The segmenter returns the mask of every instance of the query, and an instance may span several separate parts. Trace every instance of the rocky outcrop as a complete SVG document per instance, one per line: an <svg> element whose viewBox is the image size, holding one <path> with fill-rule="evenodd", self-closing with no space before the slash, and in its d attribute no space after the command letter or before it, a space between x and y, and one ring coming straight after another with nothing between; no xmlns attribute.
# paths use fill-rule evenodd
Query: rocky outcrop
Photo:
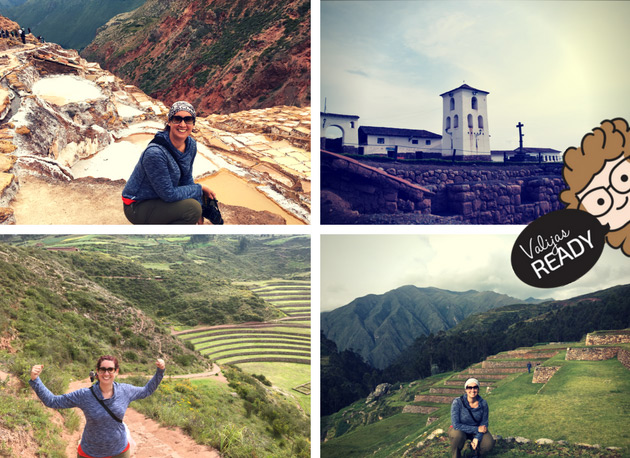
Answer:
<svg viewBox="0 0 630 458"><path fill-rule="evenodd" d="M192 102L201 114L226 113L284 105L305 107L310 105L310 4L309 0L245 1L214 0L203 2L165 2L161 0L147 0L143 6L132 12L116 16L100 29L94 41L81 52L84 57L96 62L152 96L162 100L168 105L177 100L184 98Z"/></svg>
<svg viewBox="0 0 630 458"><path fill-rule="evenodd" d="M382 396L388 393L392 385L388 383L382 383L377 386L373 392L369 394L366 400L366 404L369 404L376 401Z"/></svg>

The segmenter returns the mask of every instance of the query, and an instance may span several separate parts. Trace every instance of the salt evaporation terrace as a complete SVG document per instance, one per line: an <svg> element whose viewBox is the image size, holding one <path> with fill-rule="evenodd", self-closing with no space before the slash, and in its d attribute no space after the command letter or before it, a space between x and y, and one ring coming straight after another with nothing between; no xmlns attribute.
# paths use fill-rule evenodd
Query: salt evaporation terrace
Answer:
<svg viewBox="0 0 630 458"><path fill-rule="evenodd" d="M198 152L193 171L195 180L209 185L217 194L220 202L230 205L240 206L259 211L266 210L282 216L288 224L308 224L310 219L310 108L276 107L268 109L248 111L229 115L212 115L204 118L199 116L192 136L197 140ZM115 180L128 179L141 153L156 132L164 128L164 122L157 119L166 119L167 108L160 102L150 98L133 86L125 86L125 90L113 91L113 101L118 116L126 122L127 128L109 132L113 140L108 146L74 162L66 156L58 158L61 165L69 168L73 178L91 177ZM93 81L73 75L56 75L37 80L32 87L32 94L51 104L62 106L70 103L87 104L107 97L99 85L114 79L113 75L101 76ZM22 108L11 118L17 129L25 125L28 111ZM294 189L292 199L283 194L282 189ZM95 124L94 129L105 130Z"/></svg>

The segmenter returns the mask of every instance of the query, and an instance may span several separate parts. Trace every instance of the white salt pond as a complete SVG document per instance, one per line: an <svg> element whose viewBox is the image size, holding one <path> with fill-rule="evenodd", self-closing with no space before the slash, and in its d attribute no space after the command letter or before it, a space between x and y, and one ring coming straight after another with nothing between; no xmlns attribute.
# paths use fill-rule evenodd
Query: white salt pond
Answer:
<svg viewBox="0 0 630 458"><path fill-rule="evenodd" d="M96 178L107 178L111 180L117 180L121 179L128 180L140 156L154 135L150 134L136 133L111 144L92 157L77 162L71 169L75 179L90 176ZM205 156L198 153L193 164L193 177L214 173L219 170L218 166Z"/></svg>
<svg viewBox="0 0 630 458"><path fill-rule="evenodd" d="M49 102L58 105L64 105L68 103L73 103L104 98L105 97L98 85L90 81L70 75L58 75L41 79L34 83L32 90L33 94L37 95Z"/></svg>

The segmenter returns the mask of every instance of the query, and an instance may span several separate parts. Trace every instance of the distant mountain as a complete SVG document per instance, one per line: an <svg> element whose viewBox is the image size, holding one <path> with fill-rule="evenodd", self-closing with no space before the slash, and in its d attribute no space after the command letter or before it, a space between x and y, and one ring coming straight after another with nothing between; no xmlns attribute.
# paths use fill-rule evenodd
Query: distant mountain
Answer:
<svg viewBox="0 0 630 458"><path fill-rule="evenodd" d="M14 7L23 4L27 0L0 0L0 9Z"/></svg>
<svg viewBox="0 0 630 458"><path fill-rule="evenodd" d="M203 2L149 0L135 11L117 16L100 29L96 38L81 54L86 60L98 62L104 68L168 105L177 100L185 99L191 102L201 114L226 113L283 105L304 107L310 105L310 35L311 29L310 0L208 0Z"/></svg>
<svg viewBox="0 0 630 458"><path fill-rule="evenodd" d="M145 0L46 0L0 0L0 13L18 23L23 27L31 28L34 35L44 37L47 41L59 44L64 48L81 50L95 38L97 29L106 23L111 18L116 15L133 10L143 4Z"/></svg>
<svg viewBox="0 0 630 458"><path fill-rule="evenodd" d="M386 367L419 336L427 335L452 328L469 315L486 311L494 308L517 303L523 303L523 301L509 296L492 292L480 292L476 291L456 292L434 288L420 288L413 286L404 286L381 295L370 295L356 299L347 305L321 315L321 330L327 338L335 342L340 351L349 349L361 355L372 366L381 369Z"/></svg>

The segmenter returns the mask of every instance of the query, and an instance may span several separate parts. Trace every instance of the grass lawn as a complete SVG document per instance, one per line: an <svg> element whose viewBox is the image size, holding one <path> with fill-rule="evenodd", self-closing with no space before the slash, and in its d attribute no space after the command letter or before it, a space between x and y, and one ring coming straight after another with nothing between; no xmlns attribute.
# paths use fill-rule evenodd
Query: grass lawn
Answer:
<svg viewBox="0 0 630 458"><path fill-rule="evenodd" d="M291 393L298 401L303 410L309 415L311 411L311 397L298 392L292 389L300 385L311 381L311 366L304 364L273 362L266 363L264 362L254 362L250 363L237 364L244 371L251 374L263 374L272 384L281 388L285 391Z"/></svg>
<svg viewBox="0 0 630 458"><path fill-rule="evenodd" d="M522 436L532 439L545 438L573 442L625 447L630 446L630 436L626 433L630 422L630 372L615 359L604 361L566 361L557 359L552 364L562 366L546 385L532 383L533 374L523 374L517 377L510 383L499 387L486 398L490 408L490 423L492 433L504 436Z"/></svg>
<svg viewBox="0 0 630 458"><path fill-rule="evenodd" d="M401 413L348 433L338 438L329 440L321 445L321 456L326 458L345 457L358 457L369 456L378 457L397 456L391 447L398 448L402 444L416 439L418 430L426 423L427 415L407 414Z"/></svg>

